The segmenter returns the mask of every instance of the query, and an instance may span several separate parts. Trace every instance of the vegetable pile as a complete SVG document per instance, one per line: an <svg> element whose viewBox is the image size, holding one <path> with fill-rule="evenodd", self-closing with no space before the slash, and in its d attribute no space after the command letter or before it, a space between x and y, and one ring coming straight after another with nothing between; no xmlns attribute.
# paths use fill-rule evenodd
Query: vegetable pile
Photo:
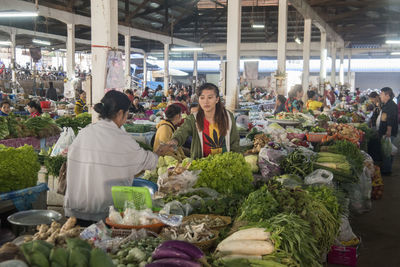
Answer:
<svg viewBox="0 0 400 267"><path fill-rule="evenodd" d="M316 162L314 164L315 168L325 169L332 172L334 175L334 181L341 183L356 183L358 180L358 176L353 173L351 166L344 155L340 154L325 152L319 152L317 158Z"/></svg>
<svg viewBox="0 0 400 267"><path fill-rule="evenodd" d="M78 134L79 130L84 128L91 123L92 117L91 119L91 114L85 112L80 114L75 117L71 117L65 116L61 117L56 120L56 124L61 128L66 127L71 127L74 131L76 135Z"/></svg>
<svg viewBox="0 0 400 267"><path fill-rule="evenodd" d="M289 154L286 158L281 161L280 166L284 174L292 174L297 175L303 178L309 174L314 170L313 165L312 158L309 159L307 156L300 151L299 150L295 150L295 151Z"/></svg>
<svg viewBox="0 0 400 267"><path fill-rule="evenodd" d="M219 193L232 194L248 194L253 188L252 184L253 180L252 172L249 164L244 159L243 155L232 152L225 152L227 153L213 155L193 161L190 170L201 170L196 186L197 187L206 187L214 189Z"/></svg>
<svg viewBox="0 0 400 267"><path fill-rule="evenodd" d="M18 148L8 147L0 144L0 193L18 190L34 186L37 184L38 174L40 169L40 165L38 161L38 157L31 145L30 147L26 145Z"/></svg>

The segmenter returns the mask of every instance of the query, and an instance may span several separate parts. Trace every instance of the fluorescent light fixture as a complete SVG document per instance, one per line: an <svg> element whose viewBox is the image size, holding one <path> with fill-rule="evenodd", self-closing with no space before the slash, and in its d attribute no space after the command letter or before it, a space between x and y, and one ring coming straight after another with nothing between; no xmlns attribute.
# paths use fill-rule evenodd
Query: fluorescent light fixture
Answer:
<svg viewBox="0 0 400 267"><path fill-rule="evenodd" d="M391 52L391 55L400 55L400 52Z"/></svg>
<svg viewBox="0 0 400 267"><path fill-rule="evenodd" d="M255 59L241 59L241 61L246 62L257 62L261 60L259 59L253 58Z"/></svg>
<svg viewBox="0 0 400 267"><path fill-rule="evenodd" d="M157 60L157 58L152 56L148 56L147 59L152 60Z"/></svg>
<svg viewBox="0 0 400 267"><path fill-rule="evenodd" d="M263 29L265 28L265 25L257 24L252 24L252 28L256 28Z"/></svg>
<svg viewBox="0 0 400 267"><path fill-rule="evenodd" d="M32 42L37 44L48 45L48 46L52 44L48 41L41 40L37 39L33 39Z"/></svg>
<svg viewBox="0 0 400 267"><path fill-rule="evenodd" d="M175 47L171 48L171 51L203 51L203 48L201 47Z"/></svg>
<svg viewBox="0 0 400 267"><path fill-rule="evenodd" d="M299 37L295 37L294 41L298 44L300 45L302 43Z"/></svg>
<svg viewBox="0 0 400 267"><path fill-rule="evenodd" d="M0 45L7 46L11 46L11 42L9 41L0 41Z"/></svg>
<svg viewBox="0 0 400 267"><path fill-rule="evenodd" d="M386 44L400 44L400 40L386 40Z"/></svg>
<svg viewBox="0 0 400 267"><path fill-rule="evenodd" d="M68 50L64 49L59 49L60 52L66 52Z"/></svg>
<svg viewBox="0 0 400 267"><path fill-rule="evenodd" d="M38 13L36 12L0 12L0 17L34 17L38 16Z"/></svg>

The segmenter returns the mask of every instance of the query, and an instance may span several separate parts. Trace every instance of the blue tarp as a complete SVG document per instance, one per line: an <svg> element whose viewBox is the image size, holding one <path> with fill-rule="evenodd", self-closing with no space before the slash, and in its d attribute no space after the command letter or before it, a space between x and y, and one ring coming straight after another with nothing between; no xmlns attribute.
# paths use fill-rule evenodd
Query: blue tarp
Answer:
<svg viewBox="0 0 400 267"><path fill-rule="evenodd" d="M0 194L0 201L11 200L19 212L20 211L32 209L32 203L36 201L40 193L50 190L49 189L46 183L40 183L40 184L36 186L23 189L6 193L2 194Z"/></svg>

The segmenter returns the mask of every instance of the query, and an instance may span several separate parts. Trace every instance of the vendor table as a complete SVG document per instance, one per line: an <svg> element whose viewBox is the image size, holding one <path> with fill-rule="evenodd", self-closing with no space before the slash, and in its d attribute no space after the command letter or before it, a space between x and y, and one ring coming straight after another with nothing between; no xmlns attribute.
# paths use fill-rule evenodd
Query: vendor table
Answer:
<svg viewBox="0 0 400 267"><path fill-rule="evenodd" d="M46 194L49 189L46 183L41 183L35 186L23 189L0 194L0 213L11 210L15 207L19 211L28 210L33 208L38 209L46 209L46 201L47 199Z"/></svg>

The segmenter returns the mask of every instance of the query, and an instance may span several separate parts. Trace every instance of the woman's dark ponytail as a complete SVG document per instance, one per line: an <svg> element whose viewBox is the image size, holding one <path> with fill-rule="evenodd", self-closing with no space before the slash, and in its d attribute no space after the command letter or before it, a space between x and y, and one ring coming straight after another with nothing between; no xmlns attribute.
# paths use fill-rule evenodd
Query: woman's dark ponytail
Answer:
<svg viewBox="0 0 400 267"><path fill-rule="evenodd" d="M117 114L122 109L124 113L128 111L129 107L131 106L131 102L126 94L123 93L118 91L113 90L108 92L107 92L102 99L100 103L95 104L94 109L98 114L99 112L99 117L102 119L114 119Z"/></svg>

